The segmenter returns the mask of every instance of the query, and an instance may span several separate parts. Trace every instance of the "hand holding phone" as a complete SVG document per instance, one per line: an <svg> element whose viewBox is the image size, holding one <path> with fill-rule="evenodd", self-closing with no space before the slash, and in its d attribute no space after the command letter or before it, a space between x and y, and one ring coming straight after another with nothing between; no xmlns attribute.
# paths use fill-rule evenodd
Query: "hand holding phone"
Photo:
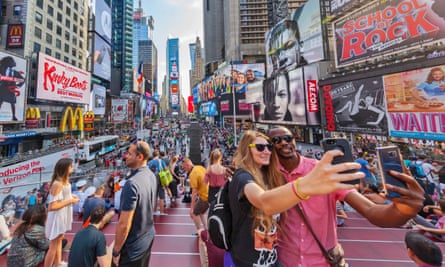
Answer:
<svg viewBox="0 0 445 267"><path fill-rule="evenodd" d="M331 150L338 150L342 152L344 156L338 156L333 159L332 164L336 164L350 162L354 162L351 145L347 139L337 138L328 138L322 140L321 145L325 152ZM342 182L345 183L352 184L356 184L360 183L360 179L355 180ZM349 170L341 173L354 173L358 171L356 170Z"/></svg>
<svg viewBox="0 0 445 267"><path fill-rule="evenodd" d="M388 184L399 187L407 188L406 183L398 179L390 174L390 170L392 170L400 173L404 173L403 167L403 163L399 148L396 146L388 146L386 147L380 147L376 148L378 160L379 167L385 194L393 198L401 197L399 196L401 195L397 193L390 190L387 190L386 185Z"/></svg>

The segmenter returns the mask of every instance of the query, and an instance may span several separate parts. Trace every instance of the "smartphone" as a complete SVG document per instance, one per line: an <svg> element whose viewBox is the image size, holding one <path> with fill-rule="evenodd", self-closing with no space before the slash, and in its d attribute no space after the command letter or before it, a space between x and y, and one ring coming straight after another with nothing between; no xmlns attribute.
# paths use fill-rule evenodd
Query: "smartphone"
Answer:
<svg viewBox="0 0 445 267"><path fill-rule="evenodd" d="M398 187L407 188L406 183L398 179L390 174L389 171L392 170L403 173L403 160L399 148L396 146L387 146L385 147L377 147L376 150L378 161L379 168L382 179L382 182L385 194L393 198L400 197L400 194L386 189L386 185L390 184Z"/></svg>
<svg viewBox="0 0 445 267"><path fill-rule="evenodd" d="M338 150L342 152L344 156L338 156L333 158L332 164L336 164L348 162L354 162L351 145L347 139L339 138L327 138L322 140L321 145L323 149L325 152L331 150ZM358 184L360 183L360 179L354 179L356 180L346 181L343 183L354 184ZM341 173L354 173L358 171L359 170L350 170L346 171Z"/></svg>

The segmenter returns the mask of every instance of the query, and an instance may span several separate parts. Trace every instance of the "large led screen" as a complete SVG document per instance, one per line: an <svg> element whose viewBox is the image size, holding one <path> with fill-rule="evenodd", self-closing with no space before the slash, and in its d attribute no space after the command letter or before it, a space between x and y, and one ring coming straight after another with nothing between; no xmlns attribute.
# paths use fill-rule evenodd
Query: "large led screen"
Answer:
<svg viewBox="0 0 445 267"><path fill-rule="evenodd" d="M0 110L0 122L4 123L17 122L23 121L24 119L26 91L27 69L27 61L24 59L8 53L0 52L0 103L1 101Z"/></svg>
<svg viewBox="0 0 445 267"><path fill-rule="evenodd" d="M111 80L111 46L96 34L95 33L94 51L93 74L106 80L109 81Z"/></svg>
<svg viewBox="0 0 445 267"><path fill-rule="evenodd" d="M416 138L445 141L445 65L437 66L383 76L387 106L388 117L389 135L395 137L399 137Z"/></svg>
<svg viewBox="0 0 445 267"><path fill-rule="evenodd" d="M333 30L335 34L335 53L336 65L339 67L346 66L354 63L361 62L381 56L409 50L417 50L422 45L428 45L441 40L443 41L445 37L445 23L443 9L440 5L444 1L422 0L390 0L386 1L374 1L369 5L355 11L333 23Z"/></svg>

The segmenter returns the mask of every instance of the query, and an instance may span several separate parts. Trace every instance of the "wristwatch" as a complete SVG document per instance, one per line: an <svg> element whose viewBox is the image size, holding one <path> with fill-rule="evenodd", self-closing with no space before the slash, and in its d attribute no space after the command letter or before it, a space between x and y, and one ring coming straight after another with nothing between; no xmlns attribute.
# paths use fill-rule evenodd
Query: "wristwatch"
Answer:
<svg viewBox="0 0 445 267"><path fill-rule="evenodd" d="M120 255L120 251L118 251L114 249L112 251L112 256L115 257L119 256Z"/></svg>

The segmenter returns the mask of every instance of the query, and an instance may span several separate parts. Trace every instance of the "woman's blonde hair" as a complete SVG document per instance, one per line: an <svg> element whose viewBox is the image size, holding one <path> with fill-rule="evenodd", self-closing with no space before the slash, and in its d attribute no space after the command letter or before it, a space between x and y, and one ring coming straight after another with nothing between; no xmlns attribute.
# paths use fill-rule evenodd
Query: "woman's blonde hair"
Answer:
<svg viewBox="0 0 445 267"><path fill-rule="evenodd" d="M218 149L214 149L210 154L210 162L209 166L215 164L222 159L222 154L220 150Z"/></svg>
<svg viewBox="0 0 445 267"><path fill-rule="evenodd" d="M278 160L277 156L272 152L269 165L258 168L254 161L249 144L255 143L255 139L258 137L262 138L269 142L269 137L260 132L249 130L244 132L234 156L234 163L236 168L241 168L248 172L253 176L254 180L262 189L267 190L280 186L284 184L284 179L279 169ZM259 227L263 228L266 232L270 231L272 227L272 216L267 216L260 210L254 207L253 208L252 213L254 218L253 227L252 229Z"/></svg>

